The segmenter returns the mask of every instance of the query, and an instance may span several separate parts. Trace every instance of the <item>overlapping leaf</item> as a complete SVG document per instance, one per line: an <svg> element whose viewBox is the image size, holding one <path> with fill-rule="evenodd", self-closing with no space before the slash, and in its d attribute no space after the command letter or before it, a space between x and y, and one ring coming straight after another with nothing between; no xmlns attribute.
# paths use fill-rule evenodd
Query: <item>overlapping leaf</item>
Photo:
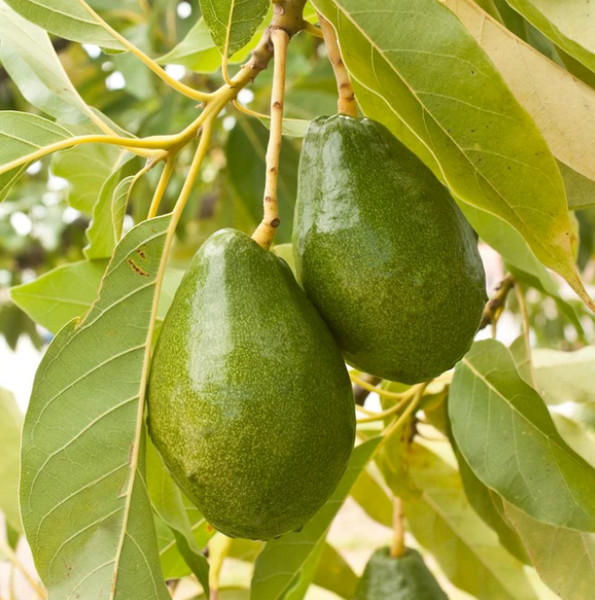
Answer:
<svg viewBox="0 0 595 600"><path fill-rule="evenodd" d="M107 265L107 261L82 261L59 267L43 275L31 282L17 286L11 289L11 296L14 302L31 317L34 321L55 333L71 320L76 317L82 317L89 309L96 298L100 283Z"/></svg>
<svg viewBox="0 0 595 600"><path fill-rule="evenodd" d="M27 20L39 26L48 32L66 39L89 44L95 44L104 48L122 51L123 47L105 28L101 19L92 16L89 11L84 8L85 4L76 0L7 0L7 4Z"/></svg>
<svg viewBox="0 0 595 600"><path fill-rule="evenodd" d="M6 197L10 188L25 171L27 165L2 172L2 166L28 155L41 148L74 137L68 130L44 118L35 115L14 111L0 111L0 202Z"/></svg>
<svg viewBox="0 0 595 600"><path fill-rule="evenodd" d="M4 514L9 525L16 531L21 531L21 522L18 504L18 492L20 465L20 455L21 433L23 417L12 394L0 387L0 438L2 442L2 453L0 457L0 505L0 511Z"/></svg>
<svg viewBox="0 0 595 600"><path fill-rule="evenodd" d="M463 360L457 365L451 388L448 405L453 435L461 453L477 477L506 500L534 518L549 524L585 531L595 531L595 470L568 446L556 429L548 410L539 394L519 376L509 350L494 340L486 340L475 344Z"/></svg>
<svg viewBox="0 0 595 600"><path fill-rule="evenodd" d="M222 54L224 53L230 56L248 44L256 31L261 24L269 8L269 0L200 0L202 14L211 31L213 39Z"/></svg>
<svg viewBox="0 0 595 600"><path fill-rule="evenodd" d="M534 352L534 360L537 389L548 404L558 404L569 401L580 402L595 402L595 348L589 346L575 352L565 352L543 349L539 349Z"/></svg>
<svg viewBox="0 0 595 600"><path fill-rule="evenodd" d="M277 600L283 598L286 593L297 585L300 573L312 555L323 541L332 521L348 495L352 486L373 455L381 438L373 438L355 448L349 463L347 470L334 494L313 518L306 524L301 532L288 534L269 542L256 561L250 596L252 600Z"/></svg>
<svg viewBox="0 0 595 600"><path fill-rule="evenodd" d="M383 0L371 6L363 0L315 0L315 4L334 25L338 32L346 64L358 84L358 100L365 113L386 123L395 113L426 149L422 158L433 157L428 164L438 165L443 178L459 199L502 217L521 233L541 261L564 276L590 307L595 307L582 286L574 265L571 246L571 231L563 182L556 163L534 122L516 100L487 56L452 12L436 0Z"/></svg>
<svg viewBox="0 0 595 600"><path fill-rule="evenodd" d="M156 297L157 282L170 215L144 222L132 229L118 246L103 280L99 297L83 321L73 320L61 330L48 349L38 370L23 432L22 468L20 493L23 524L40 574L53 599L93 597L100 589L109 597L139 598L167 600L169 596L161 575L152 514L145 483L143 404L152 334L152 319Z"/></svg>
<svg viewBox="0 0 595 600"><path fill-rule="evenodd" d="M521 40L501 24L487 15L472 0L447 0L446 4L458 17L488 55L521 105L529 112L545 138L552 152L567 168L562 170L568 194L569 206L573 208L582 208L595 203L595 194L592 185L582 189L579 174L595 180L595 146L592 142L595 135L595 90L582 82L531 46Z"/></svg>
<svg viewBox="0 0 595 600"><path fill-rule="evenodd" d="M199 547L194 537L192 526L184 505L182 494L175 484L156 449L152 443L148 442L147 453L147 487L150 499L157 514L172 530L180 552L206 592L209 593L209 563L202 554L203 548Z"/></svg>
<svg viewBox="0 0 595 600"><path fill-rule="evenodd" d="M595 535L545 524L534 519L510 504L506 504L506 515L513 524L530 553L533 565L544 582L563 600L584 600L591 597L595 584Z"/></svg>
<svg viewBox="0 0 595 600"><path fill-rule="evenodd" d="M561 3L548 0L506 0L511 7L520 13L540 31L569 54L593 71L595 67L595 39L592 34L595 27L595 16L590 5L590 0L567 0Z"/></svg>
<svg viewBox="0 0 595 600"><path fill-rule="evenodd" d="M419 499L408 501L405 506L405 512L410 529L418 541L433 554L444 572L455 585L480 600L537 600L521 564L500 546L496 534L480 519L467 500L459 475L450 463L453 459L446 442L433 443L432 450L415 443L410 448L410 474L413 481L423 493Z"/></svg>

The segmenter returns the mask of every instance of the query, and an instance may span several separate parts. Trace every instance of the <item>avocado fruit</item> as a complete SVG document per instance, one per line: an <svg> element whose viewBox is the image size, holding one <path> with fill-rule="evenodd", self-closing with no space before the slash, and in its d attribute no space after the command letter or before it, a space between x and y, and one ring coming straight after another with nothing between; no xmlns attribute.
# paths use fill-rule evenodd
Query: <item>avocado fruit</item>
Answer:
<svg viewBox="0 0 595 600"><path fill-rule="evenodd" d="M304 140L300 162L293 243L298 279L334 335L348 363L358 369L385 379L411 384L428 380L451 368L468 350L478 329L486 299L484 268L477 247L476 236L447 190L427 167L383 125L370 119L337 115L314 119Z"/></svg>
<svg viewBox="0 0 595 600"><path fill-rule="evenodd" d="M425 564L421 556L416 550L407 548L403 556L396 558L392 557L388 548L381 548L373 554L366 567L358 585L355 600L448 600L447 596Z"/></svg>
<svg viewBox="0 0 595 600"><path fill-rule="evenodd" d="M148 423L150 435L176 482L215 528L229 537L267 540L298 529L324 505L335 489L346 468L353 447L355 435L354 398L345 362L328 328L294 278L286 262L262 248L246 234L228 228L212 235L197 252L179 287L162 326L151 369L148 396Z"/></svg>

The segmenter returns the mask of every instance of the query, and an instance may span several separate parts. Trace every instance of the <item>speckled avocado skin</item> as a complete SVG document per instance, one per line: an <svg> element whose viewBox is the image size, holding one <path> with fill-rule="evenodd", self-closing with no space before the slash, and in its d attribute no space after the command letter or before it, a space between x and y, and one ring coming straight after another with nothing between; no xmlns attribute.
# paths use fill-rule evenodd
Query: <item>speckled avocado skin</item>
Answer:
<svg viewBox="0 0 595 600"><path fill-rule="evenodd" d="M152 365L148 395L150 435L176 481L216 529L231 537L266 540L300 528L329 498L344 472L353 447L355 432L354 400L344 360L330 332L282 259L264 250L247 235L228 228L211 236L198 251L180 286L164 322Z"/></svg>
<svg viewBox="0 0 595 600"><path fill-rule="evenodd" d="M359 369L386 379L412 384L430 379L451 368L468 350L478 328L486 299L485 276L474 233L448 192L425 165L381 124L371 120L338 115L316 119L311 125L302 148L293 242L298 277L308 295L327 323L349 363Z"/></svg>
<svg viewBox="0 0 595 600"><path fill-rule="evenodd" d="M355 600L449 600L432 574L427 568L421 556L416 550L407 549L405 554L399 558L392 558L388 548L382 548L375 552L368 563L359 584Z"/></svg>

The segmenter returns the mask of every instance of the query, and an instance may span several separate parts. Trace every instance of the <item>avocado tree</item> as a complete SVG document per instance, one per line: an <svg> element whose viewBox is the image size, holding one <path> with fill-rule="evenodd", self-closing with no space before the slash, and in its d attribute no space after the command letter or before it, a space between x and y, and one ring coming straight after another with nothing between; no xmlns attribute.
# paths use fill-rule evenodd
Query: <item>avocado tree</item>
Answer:
<svg viewBox="0 0 595 600"><path fill-rule="evenodd" d="M44 350L25 416L9 391L0 389L0 505L7 531L0 538L0 559L30 587L25 593L0 571L0 598L98 599L129 600L288 600L591 599L595 583L595 376L593 283L595 279L595 19L587 0L243 0L36 0L0 0L0 331L13 349L22 335ZM387 533L361 565L328 533L345 506ZM488 285L478 244L503 266L499 286ZM29 545L37 573L24 563L18 550ZM519 336L501 341L504 318ZM241 564L249 569L234 584L227 575Z"/></svg>

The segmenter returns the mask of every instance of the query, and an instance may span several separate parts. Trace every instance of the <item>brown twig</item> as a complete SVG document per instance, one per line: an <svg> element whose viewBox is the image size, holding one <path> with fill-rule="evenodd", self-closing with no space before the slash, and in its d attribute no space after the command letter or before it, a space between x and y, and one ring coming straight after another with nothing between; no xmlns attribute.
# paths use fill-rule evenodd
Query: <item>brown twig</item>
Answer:
<svg viewBox="0 0 595 600"><path fill-rule="evenodd" d="M479 329L481 330L489 325L495 326L504 308L508 294L515 285L514 277L509 273L500 283L496 289L497 293L493 298L489 300L485 307Z"/></svg>
<svg viewBox="0 0 595 600"><path fill-rule="evenodd" d="M282 29L272 30L271 36L274 49L274 71L271 101L270 133L266 156L266 179L264 195L264 214L261 222L252 236L254 240L266 250L270 249L276 230L280 223L278 201L278 176L282 136L283 110L285 86L287 48L291 37Z"/></svg>
<svg viewBox="0 0 595 600"><path fill-rule="evenodd" d="M338 112L352 117L357 117L357 109L354 90L346 67L341 54L336 33L332 26L320 12L318 16L325 42L329 59L334 71L338 89L339 96L338 103Z"/></svg>

